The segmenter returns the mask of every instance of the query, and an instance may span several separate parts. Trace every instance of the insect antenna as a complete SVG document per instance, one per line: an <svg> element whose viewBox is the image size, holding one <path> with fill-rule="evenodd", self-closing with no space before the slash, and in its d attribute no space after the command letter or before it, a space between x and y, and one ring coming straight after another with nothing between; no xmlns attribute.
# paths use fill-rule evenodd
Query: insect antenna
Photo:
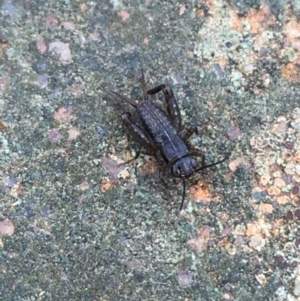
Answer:
<svg viewBox="0 0 300 301"><path fill-rule="evenodd" d="M217 165L222 163L228 159L228 157L225 157L225 158L219 161L206 165L196 169L195 172L198 172L204 169Z"/></svg>
<svg viewBox="0 0 300 301"><path fill-rule="evenodd" d="M110 91L110 92L120 98L127 103L133 107L136 108L138 107L137 104L134 103L122 95L117 92L113 91Z"/></svg>
<svg viewBox="0 0 300 301"><path fill-rule="evenodd" d="M184 177L183 176L182 181L183 187L182 200L180 208L180 212L182 210L183 206L186 193L186 181Z"/></svg>

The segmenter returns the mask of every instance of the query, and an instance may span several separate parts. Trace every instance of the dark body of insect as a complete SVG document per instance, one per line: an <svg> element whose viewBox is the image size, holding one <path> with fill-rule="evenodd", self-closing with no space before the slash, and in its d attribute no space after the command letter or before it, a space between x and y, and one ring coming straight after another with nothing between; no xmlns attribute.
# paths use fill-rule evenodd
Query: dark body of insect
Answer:
<svg viewBox="0 0 300 301"><path fill-rule="evenodd" d="M193 174L207 168L221 163L225 161L227 157L220 161L207 165L203 164L205 158L201 150L190 148L186 141L193 133L197 132L197 127L191 127L182 129L181 116L177 102L171 89L168 85L161 85L150 90L146 91L144 76L142 79L144 101L139 105L125 98L115 91L113 93L124 100L129 104L135 108L141 125L134 122L131 118L131 113L124 111L121 116L123 122L134 139L141 146L135 157L131 161L137 158L142 153L152 155L158 158L161 156L166 164L162 171L164 175L166 168L170 169L173 176L182 179L183 185L183 189L182 200L180 210L182 209L185 197L186 185L185 180ZM153 102L148 100L148 96L160 92L161 90L164 94L164 110ZM202 157L202 166L200 167L195 157Z"/></svg>

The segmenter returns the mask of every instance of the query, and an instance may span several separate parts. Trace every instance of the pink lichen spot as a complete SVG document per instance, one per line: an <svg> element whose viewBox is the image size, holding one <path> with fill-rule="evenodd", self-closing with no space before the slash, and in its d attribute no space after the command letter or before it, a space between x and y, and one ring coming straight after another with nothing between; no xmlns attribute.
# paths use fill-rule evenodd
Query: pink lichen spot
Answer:
<svg viewBox="0 0 300 301"><path fill-rule="evenodd" d="M292 194L294 195L298 195L299 193L299 186L294 186L291 191Z"/></svg>
<svg viewBox="0 0 300 301"><path fill-rule="evenodd" d="M107 169L110 181L112 184L116 184L119 183L119 178L118 176L120 172L124 169L124 166L121 165L116 161L108 157L104 157L101 161L102 161L103 166Z"/></svg>
<svg viewBox="0 0 300 301"><path fill-rule="evenodd" d="M187 241L187 245L191 246L197 253L205 251L207 248L207 244L204 239L200 238L194 238L196 239L191 239Z"/></svg>
<svg viewBox="0 0 300 301"><path fill-rule="evenodd" d="M118 14L121 18L123 22L125 22L129 20L130 19L130 15L127 11L123 10L121 10Z"/></svg>
<svg viewBox="0 0 300 301"><path fill-rule="evenodd" d="M54 41L56 42L51 42L49 45L49 51L59 56L60 61L64 64L66 64L71 63L72 59L72 56L70 48L68 43L64 43L59 41Z"/></svg>
<svg viewBox="0 0 300 301"><path fill-rule="evenodd" d="M73 23L75 22L69 21L62 21L60 24L61 27L67 30L74 31L76 28L75 24Z"/></svg>
<svg viewBox="0 0 300 301"><path fill-rule="evenodd" d="M15 228L15 227L12 221L8 219L3 219L5 220L0 221L0 235L5 236L10 236L14 234Z"/></svg>
<svg viewBox="0 0 300 301"><path fill-rule="evenodd" d="M229 138L231 141L239 139L242 137L242 133L240 129L238 128L240 127L235 127L231 128L230 130L228 130L227 134Z"/></svg>
<svg viewBox="0 0 300 301"><path fill-rule="evenodd" d="M204 227L198 230L198 235L203 238L205 239L209 239L210 235L211 237L212 228L209 226L204 226Z"/></svg>
<svg viewBox="0 0 300 301"><path fill-rule="evenodd" d="M222 230L222 234L225 235L230 235L232 232L232 227L231 226L227 226Z"/></svg>
<svg viewBox="0 0 300 301"><path fill-rule="evenodd" d="M80 135L80 131L79 131L75 129L71 129L69 130L68 131L68 138L69 140L73 140L78 139L76 138Z"/></svg>
<svg viewBox="0 0 300 301"><path fill-rule="evenodd" d="M5 91L7 88L9 84L10 79L9 75L5 75L7 76L0 77L0 91Z"/></svg>
<svg viewBox="0 0 300 301"><path fill-rule="evenodd" d="M240 235L238 235L234 243L234 244L239 245L243 245L245 242L244 237Z"/></svg>
<svg viewBox="0 0 300 301"><path fill-rule="evenodd" d="M288 128L288 126L287 122L283 121L277 124L275 124L274 129L275 133L280 134L282 134L286 132Z"/></svg>
<svg viewBox="0 0 300 301"><path fill-rule="evenodd" d="M48 135L49 139L53 142L59 142L63 137L59 132L57 129L52 129L48 131Z"/></svg>
<svg viewBox="0 0 300 301"><path fill-rule="evenodd" d="M298 220L300 220L300 208L299 208L295 210L294 213L294 217Z"/></svg>
<svg viewBox="0 0 300 301"><path fill-rule="evenodd" d="M69 107L62 107L57 110L54 115L54 119L58 120L65 119L70 117L73 110L72 106L67 106Z"/></svg>
<svg viewBox="0 0 300 301"><path fill-rule="evenodd" d="M265 241L262 237L261 235L255 235L250 238L250 244L249 242L250 247L254 248L255 250L260 251L264 248L266 242Z"/></svg>
<svg viewBox="0 0 300 301"><path fill-rule="evenodd" d="M293 176L291 175L289 175L285 173L283 173L282 178L286 184L291 184L293 180Z"/></svg>
<svg viewBox="0 0 300 301"><path fill-rule="evenodd" d="M292 211L288 211L286 214L286 219L290 221L292 221L294 218L293 212Z"/></svg>
<svg viewBox="0 0 300 301"><path fill-rule="evenodd" d="M233 172L235 172L239 166L241 166L243 164L243 160L242 157L237 157L236 159L232 160L229 164L229 169Z"/></svg>
<svg viewBox="0 0 300 301"><path fill-rule="evenodd" d="M139 260L124 260L120 262L123 262L121 263L127 266L132 269L139 269L143 267L143 265L141 261Z"/></svg>
<svg viewBox="0 0 300 301"><path fill-rule="evenodd" d="M56 18L55 18L53 14L49 14L46 18L46 27L53 27L57 26L58 22Z"/></svg>
<svg viewBox="0 0 300 301"><path fill-rule="evenodd" d="M189 286L193 283L192 274L190 271L183 271L178 274L177 279L178 282L181 287L185 287Z"/></svg>
<svg viewBox="0 0 300 301"><path fill-rule="evenodd" d="M184 14L186 10L186 5L181 5L179 9L179 14L180 16Z"/></svg>
<svg viewBox="0 0 300 301"><path fill-rule="evenodd" d="M290 150L291 149L293 148L293 143L289 142L286 142L284 145L285 148Z"/></svg>
<svg viewBox="0 0 300 301"><path fill-rule="evenodd" d="M36 44L37 46L38 51L42 54L44 54L46 52L47 48L46 41L44 37L42 36L41 35L38 39Z"/></svg>
<svg viewBox="0 0 300 301"><path fill-rule="evenodd" d="M224 293L222 297L223 297L224 300L231 300L232 298L232 296L228 293Z"/></svg>

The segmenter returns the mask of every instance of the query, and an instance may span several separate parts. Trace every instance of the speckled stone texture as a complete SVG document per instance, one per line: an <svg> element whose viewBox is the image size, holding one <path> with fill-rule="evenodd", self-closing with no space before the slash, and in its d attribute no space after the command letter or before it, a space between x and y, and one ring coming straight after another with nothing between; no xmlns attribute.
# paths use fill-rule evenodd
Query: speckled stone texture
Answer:
<svg viewBox="0 0 300 301"><path fill-rule="evenodd" d="M238 1L230 0L168 1L149 0L60 1L25 1L1 0L0 6L0 300L152 300L213 301L218 300L295 301L300 299L300 270L299 259L300 237L300 138L299 84L300 80L300 1L274 0ZM143 156L133 162L122 164L134 157L138 148L125 130L119 118L122 109L132 111L125 103L120 109L111 95L113 90L133 101L142 100L142 90L138 80L143 69L150 88L166 82L171 85L178 100L183 120L198 126L199 135L191 136L190 143L205 153L207 163L216 161L231 153L228 161L193 177L188 181L188 193L184 208L180 213L181 182L166 174L164 186L159 177L161 165L153 157ZM162 94L150 98L161 105Z"/></svg>

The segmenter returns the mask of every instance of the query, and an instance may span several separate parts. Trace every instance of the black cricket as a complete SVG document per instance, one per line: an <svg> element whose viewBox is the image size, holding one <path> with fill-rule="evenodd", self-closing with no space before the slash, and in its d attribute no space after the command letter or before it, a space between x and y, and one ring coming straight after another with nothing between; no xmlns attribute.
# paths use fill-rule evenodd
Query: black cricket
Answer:
<svg viewBox="0 0 300 301"><path fill-rule="evenodd" d="M132 114L126 111L120 103L118 103L123 110L121 118L124 124L135 141L139 143L140 147L134 158L124 163L127 163L137 159L141 153L154 156L158 159L159 154L163 159L165 163L162 172L163 176L168 168L174 177L182 179L183 186L182 199L180 210L183 208L186 192L186 179L195 173L199 172L204 169L214 166L223 162L229 158L227 157L217 162L205 165L205 156L200 150L192 148L188 146L187 140L193 133L197 133L197 127L191 126L183 129L179 107L172 90L169 85L163 84L146 91L146 85L143 73L141 80L143 91L143 100L139 105L127 99L119 93L113 91L111 92L136 109L139 125L132 120ZM164 95L164 99L163 104L164 110L156 104L148 99L148 95L152 95L160 92L161 90ZM200 167L195 157L202 157L202 166Z"/></svg>

